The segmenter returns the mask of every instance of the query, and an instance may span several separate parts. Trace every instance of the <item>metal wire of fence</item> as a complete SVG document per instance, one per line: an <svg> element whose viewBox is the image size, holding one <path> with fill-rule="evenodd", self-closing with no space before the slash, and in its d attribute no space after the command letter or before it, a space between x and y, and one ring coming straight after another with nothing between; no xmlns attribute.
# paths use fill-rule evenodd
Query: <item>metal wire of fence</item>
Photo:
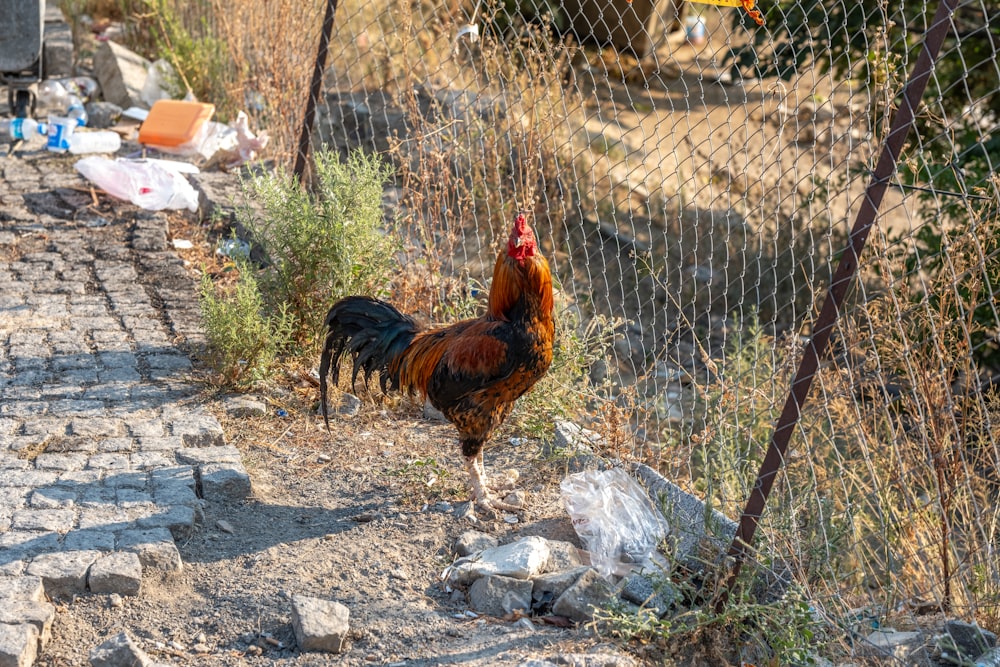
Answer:
<svg viewBox="0 0 1000 667"><path fill-rule="evenodd" d="M828 354L820 355L811 389L799 402L782 468L760 520L757 556L778 556L814 605L836 621L940 610L1000 631L1000 459L997 393L1000 268L1000 131L1000 5L994 0L962 0L948 16L945 37L895 167L876 177L876 164L933 21L936 4L785 0L762 3L763 27L742 7L649 0L431 0L413 3L341 0L336 7L308 151L376 151L395 167L395 180L386 198L409 238L412 263L400 273L401 293L436 317L447 313L452 298L487 281L498 239L515 211L530 210L557 277L560 315L591 341L613 332L613 342L575 386L600 406L590 425L600 432L612 407L629 416L630 430L605 433L734 520L743 510L799 364L870 183L888 186L871 234L830 330ZM298 78L271 84L297 95L295 111L267 118L294 127L283 145L293 160L325 5L316 1L301 10L312 22L307 39L285 36L282 48L295 53Z"/></svg>

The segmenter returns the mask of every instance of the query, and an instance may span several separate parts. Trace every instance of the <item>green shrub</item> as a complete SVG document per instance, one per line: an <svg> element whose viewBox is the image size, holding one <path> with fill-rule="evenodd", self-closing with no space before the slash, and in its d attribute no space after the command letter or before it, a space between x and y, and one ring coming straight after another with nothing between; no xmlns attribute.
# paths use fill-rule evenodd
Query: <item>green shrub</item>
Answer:
<svg viewBox="0 0 1000 667"><path fill-rule="evenodd" d="M200 284L199 302L209 346L207 352L208 363L219 373L221 381L226 385L247 388L265 379L276 365L279 353L287 343L291 329L291 319L283 308L272 314L265 314L263 299L253 272L244 264L235 285L227 292L220 290L207 273L203 273Z"/></svg>
<svg viewBox="0 0 1000 667"><path fill-rule="evenodd" d="M263 267L256 276L269 311L274 314L286 308L292 324L292 338L306 356L315 352L324 316L332 302L349 295L383 295L396 271L395 256L400 244L395 231L384 229L381 199L383 187L390 172L377 157L355 152L343 163L335 153L319 152L316 156L316 192L309 191L284 171L253 177L247 184L247 201L253 201L260 207L256 211L248 205L241 208L237 215L250 234L252 245L261 252Z"/></svg>

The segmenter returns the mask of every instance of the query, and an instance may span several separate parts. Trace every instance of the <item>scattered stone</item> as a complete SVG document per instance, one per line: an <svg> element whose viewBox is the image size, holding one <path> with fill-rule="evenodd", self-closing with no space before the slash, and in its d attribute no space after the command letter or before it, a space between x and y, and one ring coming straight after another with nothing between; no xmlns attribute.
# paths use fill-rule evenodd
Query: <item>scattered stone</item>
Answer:
<svg viewBox="0 0 1000 667"><path fill-rule="evenodd" d="M20 623L18 624L0 624L0 665L14 667L30 667L36 659L39 649L38 628L30 623Z"/></svg>
<svg viewBox="0 0 1000 667"><path fill-rule="evenodd" d="M494 536L477 531L470 530L462 533L457 539L454 545L455 552L460 556L467 556L477 552L496 547L498 546L498 541Z"/></svg>
<svg viewBox="0 0 1000 667"><path fill-rule="evenodd" d="M142 579L142 566L139 556L133 552L116 552L99 558L91 567L88 578L89 589L94 593L128 595L138 595L141 587Z"/></svg>
<svg viewBox="0 0 1000 667"><path fill-rule="evenodd" d="M945 623L945 630L955 641L958 645L969 649L971 655L978 655L997 645L997 635L990 631L979 627L978 625L957 620L950 620Z"/></svg>
<svg viewBox="0 0 1000 667"><path fill-rule="evenodd" d="M344 393L341 397L337 407L337 413L342 416L349 417L356 416L360 411L362 407L362 401L355 395L348 393Z"/></svg>
<svg viewBox="0 0 1000 667"><path fill-rule="evenodd" d="M564 654L550 658L551 662L557 665L561 665L571 667L634 667L638 664L636 660L628 656L613 653L601 652L593 652L595 653Z"/></svg>
<svg viewBox="0 0 1000 667"><path fill-rule="evenodd" d="M996 645L997 639L995 634L976 625L957 620L950 620L945 623L944 634L936 638L941 654L942 661L953 661L957 664L964 664L983 654Z"/></svg>
<svg viewBox="0 0 1000 667"><path fill-rule="evenodd" d="M577 568L585 564L580 554L580 549L570 542L555 540L548 540L549 552L549 558L544 569L545 572L555 572Z"/></svg>
<svg viewBox="0 0 1000 667"><path fill-rule="evenodd" d="M624 577L619 584L619 594L625 600L651 610L660 618L669 611L677 597L677 591L664 579L643 571L633 571Z"/></svg>
<svg viewBox="0 0 1000 667"><path fill-rule="evenodd" d="M595 432L586 429L572 422L560 420L555 423L554 435L552 439L543 443L541 452L543 456L552 457L566 457L569 472L578 472L591 466L595 459L594 448L602 442L601 436Z"/></svg>
<svg viewBox="0 0 1000 667"><path fill-rule="evenodd" d="M450 584L466 585L483 576L494 574L522 579L527 579L541 572L549 557L548 543L545 539L537 536L530 536L509 544L487 549L474 555L460 559L450 566L446 578Z"/></svg>
<svg viewBox="0 0 1000 667"><path fill-rule="evenodd" d="M585 622L592 619L594 610L605 607L616 597L609 583L593 568L589 568L555 601L551 610L554 614L566 617L578 622Z"/></svg>
<svg viewBox="0 0 1000 667"><path fill-rule="evenodd" d="M88 126L95 129L104 129L111 128L120 120L123 109L119 105L106 101L92 101L86 104L86 110L88 117Z"/></svg>
<svg viewBox="0 0 1000 667"><path fill-rule="evenodd" d="M145 667L153 664L148 656L127 633L123 631L92 649L89 656L91 667Z"/></svg>
<svg viewBox="0 0 1000 667"><path fill-rule="evenodd" d="M145 106L140 95L145 84L150 62L141 56L112 41L106 41L100 43L94 55L94 73L99 83L105 100L124 108L135 106Z"/></svg>
<svg viewBox="0 0 1000 667"><path fill-rule="evenodd" d="M109 606L113 608L121 608L124 604L124 600L121 595L115 593L109 594L108 602Z"/></svg>
<svg viewBox="0 0 1000 667"><path fill-rule="evenodd" d="M266 416L268 413L267 405L262 401L254 397L239 395L230 395L223 398L223 406L228 416L236 418L257 417Z"/></svg>
<svg viewBox="0 0 1000 667"><path fill-rule="evenodd" d="M249 475L241 463L213 463L204 465L199 468L202 496L206 500L226 502L238 502L248 497L251 492L251 483Z"/></svg>
<svg viewBox="0 0 1000 667"><path fill-rule="evenodd" d="M46 593L49 597L68 596L86 591L87 572L90 567L102 554L97 551L68 551L62 552L37 555L28 566L27 574L41 577Z"/></svg>
<svg viewBox="0 0 1000 667"><path fill-rule="evenodd" d="M299 595L293 595L292 600L292 625L299 648L303 651L318 651L334 653L341 653L349 631L349 609L337 602Z"/></svg>
<svg viewBox="0 0 1000 667"><path fill-rule="evenodd" d="M502 617L517 610L527 612L531 610L533 581L497 575L489 575L477 579L471 586L468 593L471 607L480 613L496 617Z"/></svg>
<svg viewBox="0 0 1000 667"><path fill-rule="evenodd" d="M868 657L891 657L899 660L906 664L918 664L913 660L915 652L923 647L924 639L922 633L913 631L897 631L891 628L884 628L870 633L863 644L859 645L859 654Z"/></svg>
<svg viewBox="0 0 1000 667"><path fill-rule="evenodd" d="M537 612L546 612L550 610L553 603L571 586L579 579L582 574L591 568L587 566L580 566L566 570L561 570L545 573L532 578L533 586L533 609Z"/></svg>
<svg viewBox="0 0 1000 667"><path fill-rule="evenodd" d="M228 522L220 519L216 522L216 526L223 532L234 535L235 531L232 525Z"/></svg>
<svg viewBox="0 0 1000 667"><path fill-rule="evenodd" d="M423 405L423 417L429 420L443 422L447 422L447 418L428 401Z"/></svg>

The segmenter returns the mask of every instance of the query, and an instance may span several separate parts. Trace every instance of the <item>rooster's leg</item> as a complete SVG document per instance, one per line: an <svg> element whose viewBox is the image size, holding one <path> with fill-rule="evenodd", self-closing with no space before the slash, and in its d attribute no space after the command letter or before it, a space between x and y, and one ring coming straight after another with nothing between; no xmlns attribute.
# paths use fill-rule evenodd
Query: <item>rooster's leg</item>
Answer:
<svg viewBox="0 0 1000 667"><path fill-rule="evenodd" d="M511 512L520 511L522 508L497 500L490 495L486 480L485 470L481 450L477 454L465 457L466 467L469 473L475 505L485 509Z"/></svg>

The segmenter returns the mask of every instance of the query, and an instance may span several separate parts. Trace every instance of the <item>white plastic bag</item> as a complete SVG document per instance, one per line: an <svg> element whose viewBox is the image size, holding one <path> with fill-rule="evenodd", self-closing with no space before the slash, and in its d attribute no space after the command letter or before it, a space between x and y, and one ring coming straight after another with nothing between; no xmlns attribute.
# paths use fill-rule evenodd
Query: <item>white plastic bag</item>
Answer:
<svg viewBox="0 0 1000 667"><path fill-rule="evenodd" d="M607 470L591 470L569 475L563 479L560 485L562 496L576 532L591 555L591 563L605 578L626 573L630 567L626 564L644 562L668 532L669 526L661 514L656 510L640 485L623 470L614 468Z"/></svg>
<svg viewBox="0 0 1000 667"><path fill-rule="evenodd" d="M175 209L187 209L195 212L198 207L198 193L179 171L163 165L165 161L114 159L97 156L91 156L77 161L73 166L86 178L113 196L129 201L147 210Z"/></svg>

